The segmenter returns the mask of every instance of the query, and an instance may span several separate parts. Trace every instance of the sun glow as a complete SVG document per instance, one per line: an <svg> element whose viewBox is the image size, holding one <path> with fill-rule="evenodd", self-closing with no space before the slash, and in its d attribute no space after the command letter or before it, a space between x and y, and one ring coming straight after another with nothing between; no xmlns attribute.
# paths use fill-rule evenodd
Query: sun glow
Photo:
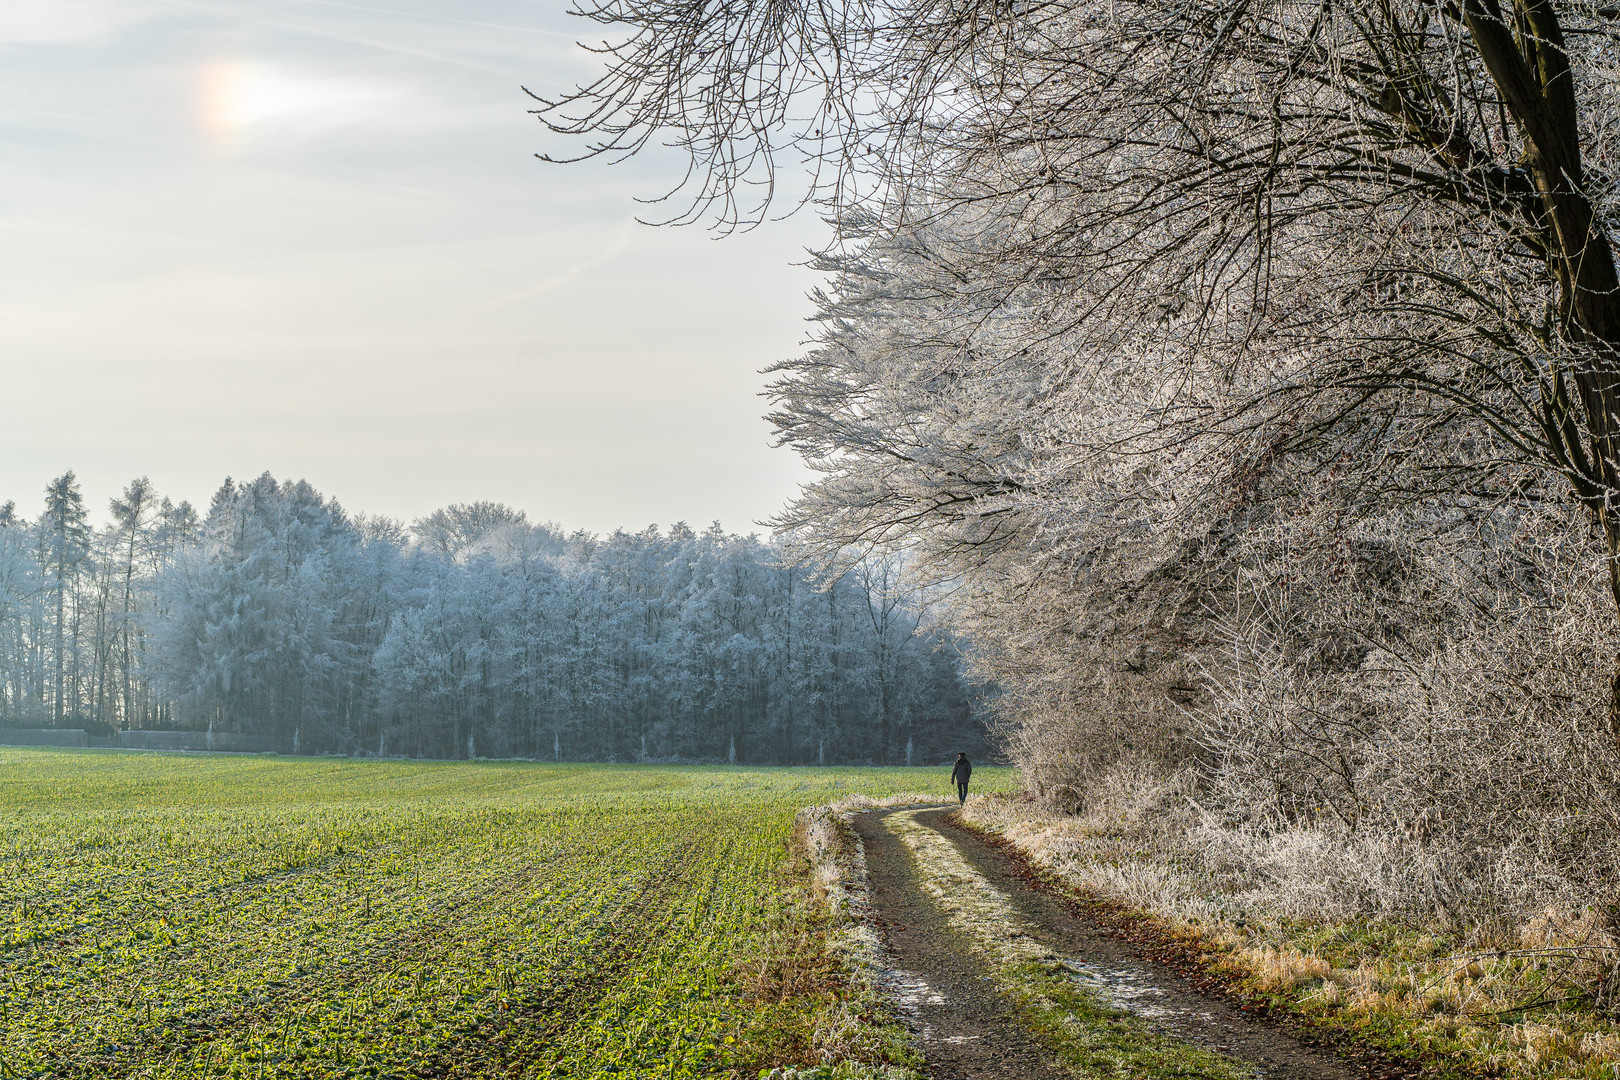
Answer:
<svg viewBox="0 0 1620 1080"><path fill-rule="evenodd" d="M229 153L241 150L250 139L266 135L307 136L383 115L391 97L385 88L357 81L310 76L242 59L220 59L199 68L197 87L197 122L202 133L216 152Z"/></svg>

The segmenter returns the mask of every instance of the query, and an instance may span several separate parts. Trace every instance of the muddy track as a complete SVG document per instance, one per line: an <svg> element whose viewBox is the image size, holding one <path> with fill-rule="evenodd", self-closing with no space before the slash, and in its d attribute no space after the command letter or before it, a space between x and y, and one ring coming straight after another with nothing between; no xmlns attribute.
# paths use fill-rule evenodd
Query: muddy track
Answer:
<svg viewBox="0 0 1620 1080"><path fill-rule="evenodd" d="M1062 959L1079 986L1135 1015L1156 1032L1255 1066L1267 1080L1350 1080L1376 1074L1373 1070L1301 1041L1280 1024L1249 1013L1228 997L1205 992L1171 968L1153 960L1061 896L1032 881L1027 869L1012 856L969 831L942 821L948 811L942 808L918 813L915 821L944 835L982 876L1008 896L1039 942ZM930 1075L942 1080L1013 1077L1040 1079L1073 1076L1021 1021L1016 1006L997 989L988 966L976 957L969 943L953 931L937 903L923 892L910 850L884 825L884 811L858 815L853 823L863 843L879 931L897 973L893 989L929 1063Z"/></svg>

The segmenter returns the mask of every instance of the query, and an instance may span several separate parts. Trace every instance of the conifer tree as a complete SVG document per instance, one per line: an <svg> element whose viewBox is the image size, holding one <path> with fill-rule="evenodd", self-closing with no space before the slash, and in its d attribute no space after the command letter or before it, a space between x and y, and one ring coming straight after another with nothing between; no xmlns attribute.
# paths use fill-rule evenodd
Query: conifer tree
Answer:
<svg viewBox="0 0 1620 1080"><path fill-rule="evenodd" d="M68 668L66 639L69 611L81 566L90 551L91 531L82 495L74 472L70 470L48 484L45 493L45 505L38 525L41 560L47 571L52 600L52 662L54 674L52 713L54 722L60 726L67 712L69 689L66 682Z"/></svg>

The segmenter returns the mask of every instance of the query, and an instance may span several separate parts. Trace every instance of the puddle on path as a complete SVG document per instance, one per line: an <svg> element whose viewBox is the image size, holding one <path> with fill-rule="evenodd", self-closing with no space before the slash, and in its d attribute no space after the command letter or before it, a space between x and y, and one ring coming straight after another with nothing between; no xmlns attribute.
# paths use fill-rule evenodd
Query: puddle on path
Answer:
<svg viewBox="0 0 1620 1080"><path fill-rule="evenodd" d="M922 1038L929 1039L934 1037L933 1028L922 1018L922 1010L924 1005L945 1005L945 998L920 975L901 969L890 968L883 971L877 981L901 1014Z"/></svg>
<svg viewBox="0 0 1620 1080"><path fill-rule="evenodd" d="M1173 1028L1185 1027L1189 1022L1208 1024L1216 1021L1212 1013L1177 1001L1176 996L1156 984L1151 974L1137 965L1063 959L1060 963L1078 987L1114 1007L1148 1021Z"/></svg>
<svg viewBox="0 0 1620 1080"><path fill-rule="evenodd" d="M1212 1012L1192 1006L1182 995L1173 994L1154 983L1148 972L1129 964L1097 963L1066 959L1059 961L1077 987L1111 1006L1145 1021L1156 1034L1178 1037L1208 1050L1227 1052L1234 1048L1236 1032L1227 1030ZM1266 1069L1251 1061L1257 1080L1263 1080L1268 1074Z"/></svg>

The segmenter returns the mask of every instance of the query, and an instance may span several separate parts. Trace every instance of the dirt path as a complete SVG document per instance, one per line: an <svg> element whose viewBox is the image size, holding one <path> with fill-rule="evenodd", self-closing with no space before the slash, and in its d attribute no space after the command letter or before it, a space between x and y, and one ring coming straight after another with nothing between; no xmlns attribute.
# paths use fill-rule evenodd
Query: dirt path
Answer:
<svg viewBox="0 0 1620 1080"><path fill-rule="evenodd" d="M897 972L893 989L936 1078L1064 1078L1073 1076L1019 1019L1016 1006L996 987L991 968L950 924L940 902L926 892L913 853L884 821L893 811L857 815L854 825L862 840L880 932ZM1057 895L1029 885L1008 856L965 830L941 824L947 807L916 812L910 819L947 839L978 874L1010 899L1030 937L1059 957L1079 987L1138 1017L1156 1032L1253 1065L1266 1080L1349 1080L1366 1074L1329 1053L1303 1044L1276 1024L1250 1017L1226 1000L1204 994L1176 974L1136 954L1132 947L1089 923Z"/></svg>
<svg viewBox="0 0 1620 1080"><path fill-rule="evenodd" d="M883 824L881 811L857 815L853 822L863 844L873 907L896 978L890 988L929 1062L931 1076L943 1080L974 1078L1028 1078L1032 1080L1068 1080L1069 1075L1017 1020L1014 1005L994 988L990 967L975 956L971 943L951 928L933 900L923 893L913 860L905 845Z"/></svg>

